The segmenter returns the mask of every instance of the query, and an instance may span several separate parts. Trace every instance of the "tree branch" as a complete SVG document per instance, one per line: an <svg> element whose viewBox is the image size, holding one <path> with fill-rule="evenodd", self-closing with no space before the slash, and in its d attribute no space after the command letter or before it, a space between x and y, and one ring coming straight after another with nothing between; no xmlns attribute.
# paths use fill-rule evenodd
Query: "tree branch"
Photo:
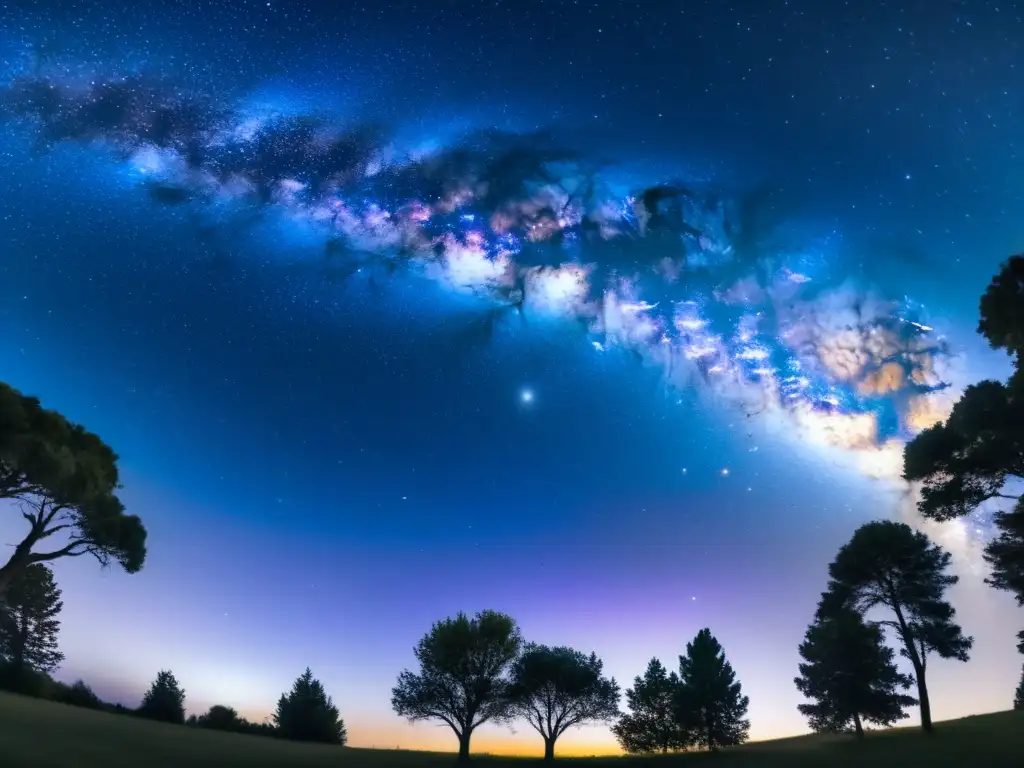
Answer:
<svg viewBox="0 0 1024 768"><path fill-rule="evenodd" d="M69 523L67 524L62 524L46 530L40 535L39 539L45 538L54 534L60 531L72 528L74 526Z"/></svg>
<svg viewBox="0 0 1024 768"><path fill-rule="evenodd" d="M30 562L35 563L51 560L66 556L71 556L73 557L93 553L93 547L87 545L85 549L77 550L75 549L83 544L88 545L88 542L83 540L74 540L62 549L46 553L39 553L31 555Z"/></svg>

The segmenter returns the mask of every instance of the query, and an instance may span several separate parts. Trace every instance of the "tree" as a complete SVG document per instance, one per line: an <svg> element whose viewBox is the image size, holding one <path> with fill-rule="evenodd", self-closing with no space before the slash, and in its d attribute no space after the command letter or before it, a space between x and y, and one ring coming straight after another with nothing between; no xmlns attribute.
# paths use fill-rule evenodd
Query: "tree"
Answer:
<svg viewBox="0 0 1024 768"><path fill-rule="evenodd" d="M59 693L55 698L61 702L73 706L92 709L102 709L103 703L91 688L82 680L78 680L70 686L65 686L58 689Z"/></svg>
<svg viewBox="0 0 1024 768"><path fill-rule="evenodd" d="M11 685L17 689L28 673L50 673L60 665L65 656L58 650L57 636L60 628L59 614L62 609L61 590L57 587L49 568L41 564L33 564L20 573L8 592L6 609L0 617L0 654L8 667Z"/></svg>
<svg viewBox="0 0 1024 768"><path fill-rule="evenodd" d="M857 737L864 738L862 722L866 720L887 727L907 717L905 707L917 704L916 700L902 693L913 684L913 679L899 672L893 660L895 652L886 645L882 629L875 623L865 621L859 612L846 607L839 607L830 614L819 612L798 650L805 663L798 664L800 675L793 681L800 692L815 703L798 705L799 711L808 719L812 729L818 732L840 731L848 728L852 719Z"/></svg>
<svg viewBox="0 0 1024 768"><path fill-rule="evenodd" d="M246 720L240 717L237 711L232 707L221 705L214 705L204 714L196 718L193 725L214 730L241 732L247 729L248 724Z"/></svg>
<svg viewBox="0 0 1024 768"><path fill-rule="evenodd" d="M1014 701L1014 710L1024 710L1024 670L1022 670L1021 678L1016 691Z"/></svg>
<svg viewBox="0 0 1024 768"><path fill-rule="evenodd" d="M1001 349L1019 357L1024 347L1024 254L1018 254L1009 258L1001 267L1000 272L994 277L980 301L980 319L977 331L986 338L993 349Z"/></svg>
<svg viewBox="0 0 1024 768"><path fill-rule="evenodd" d="M281 736L293 740L334 744L343 746L347 740L347 731L338 710L320 682L313 677L311 670L307 668L304 673L297 678L290 692L283 694L279 700L273 719Z"/></svg>
<svg viewBox="0 0 1024 768"><path fill-rule="evenodd" d="M570 728L588 722L615 720L618 715L619 688L616 681L602 676L603 662L593 653L588 656L570 648L528 644L523 653L512 665L508 694L513 713L525 719L543 738L545 748L544 759L554 759L554 747L559 737Z"/></svg>
<svg viewBox="0 0 1024 768"><path fill-rule="evenodd" d="M692 734L694 743L714 753L720 747L740 744L747 740L750 724L746 717L749 701L748 697L742 695L741 686L717 639L705 628L700 631L692 642L688 643L685 656L680 656L680 684L675 707L677 723Z"/></svg>
<svg viewBox="0 0 1024 768"><path fill-rule="evenodd" d="M902 645L901 654L911 662L916 680L922 727L927 733L932 731L931 711L926 680L927 656L933 651L941 658L967 661L973 640L963 635L961 628L954 622L955 610L944 598L945 590L957 582L959 578L946 572L951 560L950 554L908 525L890 521L875 521L862 525L829 566L830 581L828 591L823 597L821 610L828 612L844 606L863 614L877 607L888 609L895 619L878 622L894 630Z"/></svg>
<svg viewBox="0 0 1024 768"><path fill-rule="evenodd" d="M0 569L0 601L4 598L14 580L27 566L66 557L91 555L104 566L115 560L129 573L137 572L144 564L146 532L138 516L128 515L115 492L120 489L116 454L98 437L53 411L43 409L38 399L26 396L0 381L0 500L14 500L29 529L7 562ZM34 548L44 540L59 533L63 541L47 551L36 552Z"/></svg>
<svg viewBox="0 0 1024 768"><path fill-rule="evenodd" d="M626 691L627 706L631 712L622 716L611 729L625 752L635 754L677 751L686 749L691 741L691 735L676 720L675 703L679 694L680 680L675 671L670 674L657 658L651 658L643 677L635 677L633 687Z"/></svg>
<svg viewBox="0 0 1024 768"><path fill-rule="evenodd" d="M993 349L1003 349L1014 358L1014 372L1006 383L988 380L967 387L944 423L939 423L917 435L904 449L904 479L923 484L918 509L925 518L942 521L969 515L990 499L1002 504L1013 500L1013 507L998 510L992 519L999 534L986 548L985 559L993 568L988 584L1015 594L1019 606L1024 604L1024 482L1024 371L1021 366L1024 343L1024 255L1015 255L1004 264L981 298L979 330ZM1020 632L1018 649L1024 654L1024 631Z"/></svg>
<svg viewBox="0 0 1024 768"><path fill-rule="evenodd" d="M397 714L413 722L432 719L441 721L452 729L459 741L459 760L468 760L471 735L484 722L505 720L512 712L507 694L508 684L507 672L521 651L522 638L515 621L507 615L493 611L481 611L471 619L463 613L436 623L415 647L414 654L420 665L420 674L404 670L392 691L392 707Z"/></svg>
<svg viewBox="0 0 1024 768"><path fill-rule="evenodd" d="M141 704L136 712L139 716L154 720L177 724L185 724L185 711L184 706L185 692L180 686L172 672L168 670L161 670L144 696Z"/></svg>

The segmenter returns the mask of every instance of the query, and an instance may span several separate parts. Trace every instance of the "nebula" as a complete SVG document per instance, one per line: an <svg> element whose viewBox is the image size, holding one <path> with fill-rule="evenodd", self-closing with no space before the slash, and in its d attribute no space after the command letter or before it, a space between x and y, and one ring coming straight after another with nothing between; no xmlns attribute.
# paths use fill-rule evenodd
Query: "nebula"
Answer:
<svg viewBox="0 0 1024 768"><path fill-rule="evenodd" d="M542 133L520 135L490 130L467 133L443 148L402 147L379 125L337 123L317 115L277 114L194 94L159 80L139 77L83 82L39 75L16 78L0 93L0 116L30 129L42 149L64 141L104 148L134 172L142 192L158 205L237 208L286 219L317 233L334 274L349 278L366 268L379 278L404 270L522 316L568 321L583 329L596 355L621 349L659 370L674 387L696 388L748 414L781 417L807 442L851 450L870 474L899 476L901 442L946 415L953 353L908 299L895 300L831 274L800 247L783 243L764 220L773 207L764 190L730 193L704 185L660 182L625 192L587 158Z"/></svg>

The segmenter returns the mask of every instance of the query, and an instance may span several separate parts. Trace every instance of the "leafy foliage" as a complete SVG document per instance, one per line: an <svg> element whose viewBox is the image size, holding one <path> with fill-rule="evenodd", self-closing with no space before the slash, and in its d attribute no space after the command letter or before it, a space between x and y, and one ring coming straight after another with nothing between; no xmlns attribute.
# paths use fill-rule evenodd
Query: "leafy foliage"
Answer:
<svg viewBox="0 0 1024 768"><path fill-rule="evenodd" d="M195 726L216 730L239 732L245 730L247 723L234 708L223 705L213 705L207 712L195 719Z"/></svg>
<svg viewBox="0 0 1024 768"><path fill-rule="evenodd" d="M320 682L313 677L311 670L307 668L304 673L297 678L290 692L283 694L279 700L273 719L281 736L287 739L343 745L347 742L347 732L338 710Z"/></svg>
<svg viewBox="0 0 1024 768"><path fill-rule="evenodd" d="M676 719L675 706L681 683L675 671L670 674L658 659L652 657L643 677L635 677L632 688L626 690L627 706L630 712L622 716L612 729L623 750L631 754L664 753L685 750L692 740L689 732L680 726Z"/></svg>
<svg viewBox="0 0 1024 768"><path fill-rule="evenodd" d="M944 598L945 590L958 582L958 577L947 573L951 558L949 553L906 524L889 521L875 521L862 525L841 549L829 567L831 582L818 611L829 613L845 607L863 614L876 607L887 608L895 618L880 623L893 629L902 644L901 654L910 660L914 668L923 729L931 730L930 708L925 677L928 653L933 652L943 658L967 661L973 640L963 635L961 628L954 622L955 610Z"/></svg>
<svg viewBox="0 0 1024 768"><path fill-rule="evenodd" d="M49 568L41 564L32 564L19 573L8 591L6 608L0 615L0 654L8 668L15 688L19 688L15 682L27 672L50 673L60 665L65 656L58 650L57 639L60 627L59 614L62 609L61 590L57 587Z"/></svg>
<svg viewBox="0 0 1024 768"><path fill-rule="evenodd" d="M687 646L686 655L680 657L680 683L675 710L678 724L692 734L694 743L713 752L720 747L740 744L747 740L750 724L746 718L749 701L742 693L741 686L718 640L705 627Z"/></svg>
<svg viewBox="0 0 1024 768"><path fill-rule="evenodd" d="M903 477L909 481L922 483L919 509L925 517L939 521L957 518L972 512L986 500L1016 497L1003 494L1008 480L1024 477L1024 373L1015 373L1007 383L988 380L969 386L954 406L947 421L924 430L905 447Z"/></svg>
<svg viewBox="0 0 1024 768"><path fill-rule="evenodd" d="M1024 254L1018 254L1010 257L1002 266L1000 271L993 279L980 301L980 320L977 331L986 338L993 349L1003 349L1012 354L1019 355L1024 348Z"/></svg>
<svg viewBox="0 0 1024 768"><path fill-rule="evenodd" d="M522 637L514 620L507 615L493 611L481 611L471 619L464 613L435 623L413 650L421 668L419 674L404 670L392 691L392 707L397 714L411 721L435 719L447 724L459 738L459 759L468 759L470 739L474 730L484 722L505 720L512 711L507 694L509 668L518 656L522 646Z"/></svg>
<svg viewBox="0 0 1024 768"><path fill-rule="evenodd" d="M144 564L146 532L139 517L127 514L116 492L119 488L116 453L98 437L53 411L43 409L36 398L28 397L0 381L0 499L16 500L29 529L6 564L0 568L0 599L4 596L14 579L27 566L67 556L92 555L104 566L115 560L129 573L137 572ZM64 543L41 553L33 549L44 540L59 533Z"/></svg>
<svg viewBox="0 0 1024 768"><path fill-rule="evenodd" d="M168 670L161 670L144 696L140 707L135 711L139 716L149 719L182 725L185 721L185 711L184 706L185 692L180 686L172 672Z"/></svg>
<svg viewBox="0 0 1024 768"><path fill-rule="evenodd" d="M808 720L812 729L819 732L846 730L853 721L857 735L863 737L862 720L888 727L907 717L905 707L915 704L916 700L902 693L913 683L913 679L900 673L893 660L894 651L886 646L882 629L876 623L866 622L858 612L841 606L831 614L820 613L807 631L799 652L804 661L799 666L800 675L794 681L798 690L814 703L798 705L798 709Z"/></svg>
<svg viewBox="0 0 1024 768"><path fill-rule="evenodd" d="M979 330L993 348L1007 350L1014 358L1015 371L1006 383L987 380L966 388L947 420L924 431L907 445L904 452L904 479L922 482L921 513L929 519L946 520L970 514L989 500L1017 502L1012 508L998 510L993 521L1000 534L986 546L985 558L992 567L990 585L1015 593L1019 605L1024 605L1024 508L1021 497L1024 480L1024 372L1021 367L1024 344L1024 255L1016 255L1006 261L981 298ZM1024 630L1019 635L1019 650L1024 654Z"/></svg>
<svg viewBox="0 0 1024 768"><path fill-rule="evenodd" d="M512 705L512 711L523 718L542 736L545 746L545 759L553 759L556 740L569 728L589 722L614 720L618 715L619 688L616 681L602 676L603 662L593 653L588 656L570 648L528 644L523 653L512 665L508 697Z"/></svg>

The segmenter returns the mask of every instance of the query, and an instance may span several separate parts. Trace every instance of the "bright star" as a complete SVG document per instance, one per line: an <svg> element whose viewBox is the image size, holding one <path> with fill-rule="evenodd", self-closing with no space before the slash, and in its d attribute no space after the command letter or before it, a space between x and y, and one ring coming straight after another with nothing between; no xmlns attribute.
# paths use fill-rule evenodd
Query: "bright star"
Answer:
<svg viewBox="0 0 1024 768"><path fill-rule="evenodd" d="M520 399L522 403L527 404L532 403L534 396L534 392L530 389L523 389L520 394Z"/></svg>
<svg viewBox="0 0 1024 768"><path fill-rule="evenodd" d="M729 474L729 469L727 468L723 468L720 473L723 476L728 476Z"/></svg>

